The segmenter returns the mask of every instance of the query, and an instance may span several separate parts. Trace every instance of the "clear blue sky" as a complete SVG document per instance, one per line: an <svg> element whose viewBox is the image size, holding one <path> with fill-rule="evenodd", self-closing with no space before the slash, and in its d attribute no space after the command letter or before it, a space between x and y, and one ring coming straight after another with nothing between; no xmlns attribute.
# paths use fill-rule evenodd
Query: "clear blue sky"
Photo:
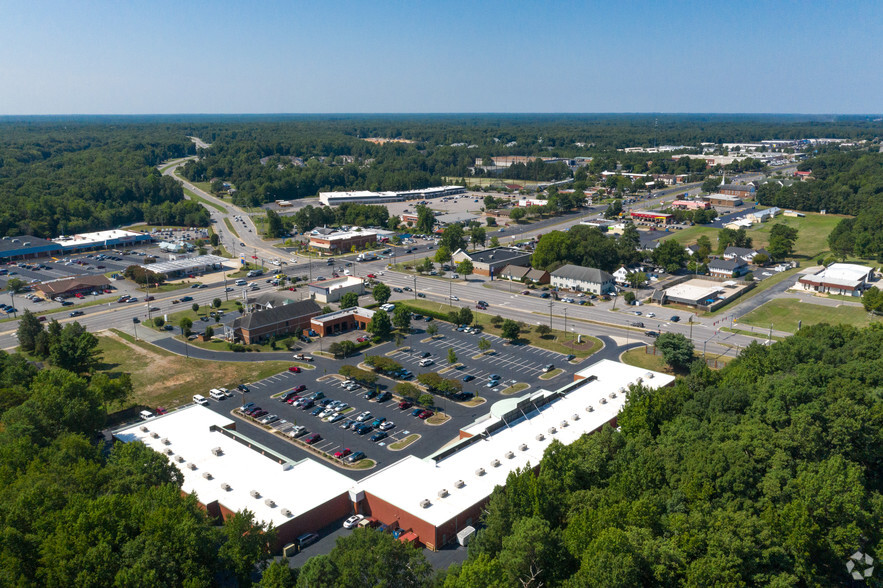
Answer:
<svg viewBox="0 0 883 588"><path fill-rule="evenodd" d="M880 31L883 22L883 1L746 1L470 2L276 1L114 1L0 0L0 114L499 112L682 112L879 113L883 108L883 52Z"/></svg>

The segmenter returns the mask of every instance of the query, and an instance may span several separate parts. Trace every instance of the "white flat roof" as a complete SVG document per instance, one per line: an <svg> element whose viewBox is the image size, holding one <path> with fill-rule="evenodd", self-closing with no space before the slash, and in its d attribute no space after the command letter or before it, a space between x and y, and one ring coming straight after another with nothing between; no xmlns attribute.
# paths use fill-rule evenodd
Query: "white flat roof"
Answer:
<svg viewBox="0 0 883 588"><path fill-rule="evenodd" d="M287 461L281 464L220 432L209 430L212 426L228 428L234 421L202 406L193 405L116 432L115 436L125 442L140 441L157 452L172 451L169 459L184 475L182 490L196 494L200 503L207 504L217 501L230 510L239 511L247 508L255 513L255 518L278 526L348 491L353 484L351 479L333 469L308 458L297 462ZM212 448L221 447L220 455L213 454ZM251 491L258 491L260 498L251 496ZM188 462L197 466L193 471L187 466ZM229 490L222 489L221 483L229 484ZM211 474L211 480L202 475L207 472ZM273 501L274 506L266 505L268 499ZM176 460L177 456L184 458L183 463ZM290 511L289 515L282 514L283 509ZM236 404L231 399L231 408Z"/></svg>
<svg viewBox="0 0 883 588"><path fill-rule="evenodd" d="M341 240L348 239L360 236L375 236L378 234L372 230L365 230L363 231L351 231L334 233L327 235L311 235L311 239L336 241Z"/></svg>
<svg viewBox="0 0 883 588"><path fill-rule="evenodd" d="M102 244L106 241L113 240L126 239L133 240L137 237L144 237L149 236L145 233L137 232L118 229L116 230L111 230L88 233L82 233L71 236L61 236L52 240L64 247L79 247Z"/></svg>
<svg viewBox="0 0 883 588"><path fill-rule="evenodd" d="M154 272L163 274L178 271L184 271L216 264L225 265L232 265L233 261L229 259L214 255L205 255L186 258L184 258L151 264L141 265L142 268L147 269Z"/></svg>
<svg viewBox="0 0 883 588"><path fill-rule="evenodd" d="M505 485L508 474L516 469L539 464L545 450L554 438L567 445L613 419L620 411L626 399L622 390L642 378L645 385L655 388L670 384L675 377L607 360L602 360L577 373L585 377L596 376L593 381L586 380L582 385L568 383L575 388L538 410L534 408L519 420L513 420L495 432L436 462L432 457L424 459L409 456L361 480L357 487L435 526L442 525L488 497L496 485ZM501 416L527 399L541 399L555 394L547 390L540 390L519 398L504 399L494 404L490 413L463 430L478 436L490 426L499 424ZM431 503L426 509L420 505L425 498ZM448 494L442 498L438 492L444 489ZM479 467L484 469L484 475L478 475ZM494 460L499 460L498 466L491 465ZM591 413L586 410L589 405L594 409ZM465 483L458 489L458 481ZM544 439L536 440L541 433Z"/></svg>
<svg viewBox="0 0 883 588"><path fill-rule="evenodd" d="M701 280L691 280L687 282L673 286L665 290L666 295L673 297L690 300L701 300L714 297L718 292L723 291L722 285L716 282Z"/></svg>

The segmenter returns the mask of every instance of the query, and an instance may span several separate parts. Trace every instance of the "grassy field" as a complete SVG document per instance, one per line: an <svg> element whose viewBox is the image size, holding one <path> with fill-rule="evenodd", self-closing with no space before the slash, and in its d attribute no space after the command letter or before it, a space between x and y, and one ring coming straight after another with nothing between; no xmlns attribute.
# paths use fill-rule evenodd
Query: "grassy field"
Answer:
<svg viewBox="0 0 883 588"><path fill-rule="evenodd" d="M239 235L235 228L233 227L232 223L228 217L225 217L223 220L228 229L235 235L237 239L240 239Z"/></svg>
<svg viewBox="0 0 883 588"><path fill-rule="evenodd" d="M485 187L492 187L494 186L503 187L503 184L516 184L525 187L533 187L539 184L545 184L549 182L543 182L527 180L516 180L497 178L469 178L464 180L468 186ZM459 182L465 178L451 177L446 177L445 180L453 183L463 185Z"/></svg>
<svg viewBox="0 0 883 588"><path fill-rule="evenodd" d="M798 267L790 270L776 274L762 281L754 288L742 296L727 304L713 312L705 314L707 316L715 316L726 313L735 306L770 288L775 285L789 279L795 279L799 271Z"/></svg>
<svg viewBox="0 0 883 588"><path fill-rule="evenodd" d="M834 228L844 217L839 215L822 215L808 212L805 217L788 217L781 215L774 220L766 223L758 224L747 230L747 234L752 238L752 244L754 248L766 247L769 243L769 236L773 226L777 224L782 224L798 229L798 237L792 258L809 261L815 260L818 256L829 253L827 237ZM671 237L680 243L687 245L696 243L700 236L707 235L711 241L713 249L716 249L718 229L701 226L695 226L685 230L673 233Z"/></svg>
<svg viewBox="0 0 883 588"><path fill-rule="evenodd" d="M833 307L804 302L793 299L778 299L770 301L739 319L738 323L768 329L772 323L773 330L796 332L798 328L798 321L802 321L802 326L808 326L825 322L831 324L847 324L859 327L863 327L875 322L880 322L883 318L868 313L862 307L846 306Z"/></svg>
<svg viewBox="0 0 883 588"><path fill-rule="evenodd" d="M192 310L192 302L183 302L179 305L175 305L181 308L177 312L170 314L167 324L178 326L182 318L189 318L194 324L194 329L201 330L198 326L204 322L200 320L201 316L207 315L212 310L217 310L207 304L201 305L197 313ZM219 309L225 311L225 313L233 312L237 311L236 300L223 301ZM203 324L216 326L213 318L209 321Z"/></svg>
<svg viewBox="0 0 883 588"><path fill-rule="evenodd" d="M654 355L645 351L645 348L641 347L625 352L621 357L622 361L626 364L654 371L671 374L673 373L672 369L666 365L661 355Z"/></svg>
<svg viewBox="0 0 883 588"><path fill-rule="evenodd" d="M520 341L537 347L564 354L572 354L580 358L588 357L602 348L603 344L596 338L589 336L583 336L583 345L577 345L573 337L559 330L554 330L545 338L536 333L532 325L529 330L521 332ZM482 327L484 332L494 335L501 336L501 329L491 324L492 315L473 311L474 322ZM453 308L445 304L433 302L424 299L408 300L407 304L413 307L444 313L448 312Z"/></svg>
<svg viewBox="0 0 883 588"><path fill-rule="evenodd" d="M130 403L152 407L160 405L170 409L188 403L194 394L207 395L208 390L214 387L235 388L238 384L256 381L285 370L289 362L219 362L187 359L143 342L133 342L125 340L131 338L114 335L99 335L99 348L103 356L102 370L111 374L130 373L134 385L135 393ZM237 400L231 399L231 408Z"/></svg>

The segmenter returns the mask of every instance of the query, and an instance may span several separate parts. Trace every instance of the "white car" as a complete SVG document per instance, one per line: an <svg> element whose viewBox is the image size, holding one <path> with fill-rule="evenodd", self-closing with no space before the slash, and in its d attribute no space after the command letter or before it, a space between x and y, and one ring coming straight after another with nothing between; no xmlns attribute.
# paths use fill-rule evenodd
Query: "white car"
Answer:
<svg viewBox="0 0 883 588"><path fill-rule="evenodd" d="M420 361L419 364L422 367L431 366L434 362L431 358L427 358Z"/></svg>
<svg viewBox="0 0 883 588"><path fill-rule="evenodd" d="M356 527L360 521L362 521L365 517L359 513L348 518L343 524L343 528L347 529L351 529Z"/></svg>
<svg viewBox="0 0 883 588"><path fill-rule="evenodd" d="M192 397L193 402L197 404L203 405L207 405L208 401L204 396L200 395L197 394Z"/></svg>
<svg viewBox="0 0 883 588"><path fill-rule="evenodd" d="M325 418L332 415L334 413L334 409L332 408L327 408L319 414L319 418Z"/></svg>
<svg viewBox="0 0 883 588"><path fill-rule="evenodd" d="M371 418L372 416L370 412L366 411L360 414L359 414L357 418L356 419L357 422L364 422Z"/></svg>
<svg viewBox="0 0 883 588"><path fill-rule="evenodd" d="M648 312L646 315L647 317L652 318L656 316L655 313L651 312Z"/></svg>
<svg viewBox="0 0 883 588"><path fill-rule="evenodd" d="M344 418L344 415L339 412L335 412L327 418L327 422L332 423L336 422Z"/></svg>
<svg viewBox="0 0 883 588"><path fill-rule="evenodd" d="M379 427L380 430L385 431L389 430L395 426L394 422L390 421L384 421Z"/></svg>
<svg viewBox="0 0 883 588"><path fill-rule="evenodd" d="M459 298L456 296L452 296L449 298L453 301L459 301Z"/></svg>

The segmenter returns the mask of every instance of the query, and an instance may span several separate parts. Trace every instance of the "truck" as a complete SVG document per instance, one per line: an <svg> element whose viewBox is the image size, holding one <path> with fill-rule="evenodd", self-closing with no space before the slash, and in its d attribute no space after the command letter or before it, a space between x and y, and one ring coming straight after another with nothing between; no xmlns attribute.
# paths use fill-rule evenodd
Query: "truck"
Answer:
<svg viewBox="0 0 883 588"><path fill-rule="evenodd" d="M357 261L372 261L377 259L377 257L374 253L368 252L364 253L362 253L357 256Z"/></svg>
<svg viewBox="0 0 883 588"><path fill-rule="evenodd" d="M294 359L303 361L312 362L313 358L310 356L300 353L296 354L293 355Z"/></svg>

